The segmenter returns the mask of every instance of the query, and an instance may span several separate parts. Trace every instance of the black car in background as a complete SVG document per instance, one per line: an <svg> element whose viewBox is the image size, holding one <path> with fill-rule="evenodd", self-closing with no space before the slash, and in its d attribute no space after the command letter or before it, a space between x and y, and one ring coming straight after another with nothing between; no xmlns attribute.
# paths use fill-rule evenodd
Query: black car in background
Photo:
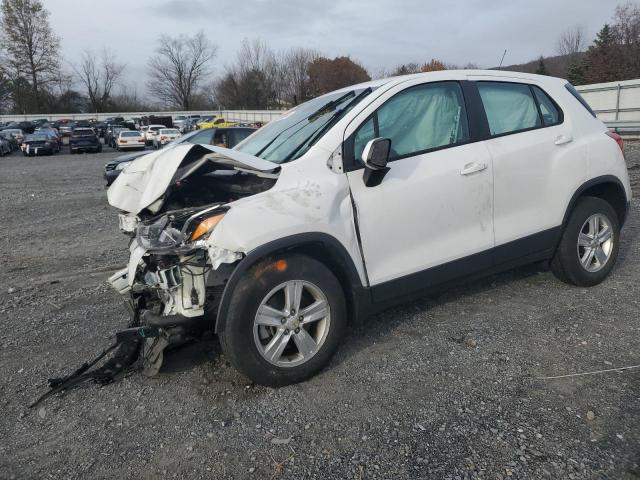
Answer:
<svg viewBox="0 0 640 480"><path fill-rule="evenodd" d="M75 128L72 132L69 141L70 153L73 154L82 151L88 151L96 153L102 151L102 144L92 128Z"/></svg>
<svg viewBox="0 0 640 480"><path fill-rule="evenodd" d="M106 181L106 185L110 186L120 173L129 163L137 158L150 153L146 151L139 151L137 152L130 153L117 157L106 164L105 165L104 178Z"/></svg>
<svg viewBox="0 0 640 480"><path fill-rule="evenodd" d="M47 132L37 132L35 133L26 135L26 136L21 147L23 152L23 155L28 156L40 155L44 154L49 155L61 151L56 137L52 134Z"/></svg>
<svg viewBox="0 0 640 480"><path fill-rule="evenodd" d="M229 128L210 128L191 132L178 138L164 147L165 150L177 145L184 143L200 144L221 146L227 148L232 148L257 130L256 129L247 127L231 127ZM105 165L104 177L107 183L107 186L111 185L123 169L132 161L149 152L143 151L117 157L106 164Z"/></svg>

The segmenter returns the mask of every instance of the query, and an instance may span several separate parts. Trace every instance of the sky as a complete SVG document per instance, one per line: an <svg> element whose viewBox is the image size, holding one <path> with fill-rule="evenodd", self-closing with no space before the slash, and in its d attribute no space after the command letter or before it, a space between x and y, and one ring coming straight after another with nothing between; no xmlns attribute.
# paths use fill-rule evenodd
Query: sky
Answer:
<svg viewBox="0 0 640 480"><path fill-rule="evenodd" d="M214 74L221 75L227 66L233 63L240 42L245 38L263 40L276 51L296 47L314 48L329 56L349 55L365 66L372 75L402 63L413 62L422 63L436 57L448 64L464 65L470 61L482 68L498 66L504 49L508 49L503 65L522 63L543 56L555 55L558 35L572 25L583 24L590 41L605 22L610 21L617 2L609 0L343 0L107 0L42 0L49 12L52 27L62 40L62 56L66 64L76 62L84 49L100 50L109 47L126 66L124 82L135 85L140 95L145 93L146 60L152 55L158 36L163 33L171 35L190 34L202 29L219 48L213 67Z"/></svg>

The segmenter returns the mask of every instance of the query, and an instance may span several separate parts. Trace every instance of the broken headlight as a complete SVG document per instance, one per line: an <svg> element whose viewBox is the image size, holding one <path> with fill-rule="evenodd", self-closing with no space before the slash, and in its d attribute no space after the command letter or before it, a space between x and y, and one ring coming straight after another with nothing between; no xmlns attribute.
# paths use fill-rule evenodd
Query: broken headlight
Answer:
<svg viewBox="0 0 640 480"><path fill-rule="evenodd" d="M139 244L144 248L148 250L160 250L174 248L180 246L184 241L186 237L181 231L168 225L169 220L166 215L151 224L139 224L136 231L136 236Z"/></svg>
<svg viewBox="0 0 640 480"><path fill-rule="evenodd" d="M218 213L218 214L202 219L197 225L191 234L189 238L193 241L197 240L213 230L216 226L222 219L226 213Z"/></svg>

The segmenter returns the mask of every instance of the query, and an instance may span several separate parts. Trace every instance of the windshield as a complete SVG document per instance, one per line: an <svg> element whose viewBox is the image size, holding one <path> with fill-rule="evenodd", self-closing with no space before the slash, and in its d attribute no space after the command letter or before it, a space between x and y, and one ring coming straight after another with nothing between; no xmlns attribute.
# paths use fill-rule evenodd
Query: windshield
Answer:
<svg viewBox="0 0 640 480"><path fill-rule="evenodd" d="M281 163L299 158L329 130L339 119L371 92L371 88L334 92L314 99L304 103L287 112L279 119L269 123L235 147L235 149L276 163Z"/></svg>

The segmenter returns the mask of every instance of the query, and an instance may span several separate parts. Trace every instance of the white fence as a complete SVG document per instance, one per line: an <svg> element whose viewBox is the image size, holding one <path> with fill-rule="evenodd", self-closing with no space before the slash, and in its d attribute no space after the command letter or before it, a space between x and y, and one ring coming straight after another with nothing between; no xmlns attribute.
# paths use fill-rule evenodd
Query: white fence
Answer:
<svg viewBox="0 0 640 480"><path fill-rule="evenodd" d="M640 122L640 79L587 85L580 86L576 88L593 109L599 118L607 124L618 121L631 122Z"/></svg>
<svg viewBox="0 0 640 480"><path fill-rule="evenodd" d="M60 119L85 120L92 119L103 120L110 117L120 117L129 118L155 115L156 116L173 116L197 114L204 116L216 115L230 121L239 122L255 123L257 122L266 123L279 117L284 112L280 110L212 110L208 111L192 111L148 112L121 112L99 113L67 114L54 114L6 115L0 115L0 121L4 122L11 121L25 121L41 119L53 120Z"/></svg>

